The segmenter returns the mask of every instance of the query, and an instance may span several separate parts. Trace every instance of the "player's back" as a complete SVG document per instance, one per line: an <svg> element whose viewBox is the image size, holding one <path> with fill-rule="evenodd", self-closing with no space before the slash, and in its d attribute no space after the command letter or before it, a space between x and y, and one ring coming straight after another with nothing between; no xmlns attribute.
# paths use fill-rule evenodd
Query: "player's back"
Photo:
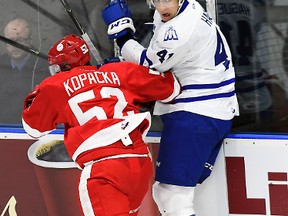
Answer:
<svg viewBox="0 0 288 216"><path fill-rule="evenodd" d="M83 66L74 68L68 72L61 72L44 80L30 95L38 94L33 101L33 106L24 111L24 119L32 128L34 127L41 131L45 131L54 129L55 125L61 123L65 123L65 141L69 155L75 159L82 150L75 153L79 146L86 146L82 143L89 143L89 149L91 144L99 143L104 146L109 145L115 142L131 132L136 128L141 125L139 132L141 134L148 130L150 116L149 112L143 113L139 113L139 104L151 101L160 100L171 100L180 92L180 87L171 73L162 74L158 72L149 73L150 69L136 64L125 62L120 63L113 63L102 66L98 69L93 66ZM126 126L122 124L124 120L128 122ZM32 115L38 111L38 115Z"/></svg>
<svg viewBox="0 0 288 216"><path fill-rule="evenodd" d="M126 128L115 127L116 124L122 122L125 117L129 115L138 116L133 114L139 113L138 108L134 103L137 93L132 91L126 85L127 80L126 67L122 68L119 64L117 70L105 67L98 69L94 66L82 66L74 68L68 72L61 72L45 80L41 84L38 89L39 93L49 104L42 103L38 100L33 102L33 108L38 105L41 106L47 106L48 113L43 113L43 121L47 118L55 120L49 123L64 123L65 127L65 145L70 156L80 164L91 159L100 158L104 157L110 154L120 153L124 146L120 143L113 147L111 152L109 145L124 137L122 133L130 133L125 131ZM146 116L140 118L135 120L134 129L143 122ZM88 151L100 146L103 151ZM142 152L144 148L140 147L138 154ZM148 127L148 122L142 123ZM83 157L83 152L88 152ZM129 126L133 127L131 121ZM47 125L42 126L47 128Z"/></svg>
<svg viewBox="0 0 288 216"><path fill-rule="evenodd" d="M120 63L111 63L103 66L98 69L94 66L83 66L74 68L68 72L61 72L45 80L41 85L41 87L47 96L54 97L51 103L54 103L62 117L58 117L60 122L68 123L72 127L82 125L91 120L105 120L118 121L114 119L121 119L125 116L138 113L140 103L166 99L174 94L174 77L169 73L165 76L157 72L149 73L150 69L133 63L122 62ZM176 93L180 89L175 89Z"/></svg>
<svg viewBox="0 0 288 216"><path fill-rule="evenodd" d="M50 97L54 97L53 101L50 102L57 106L58 113L61 113L62 117L59 117L59 121L67 123L72 127L79 125L81 125L95 117L99 120L102 119L109 119L113 117L122 117L124 116L114 116L114 111L111 107L115 107L117 100L117 93L122 91L114 89L121 89L120 83L121 83L119 76L115 72L109 71L99 71L95 66L83 66L81 67L77 67L68 72L61 72L46 80L42 83L41 87ZM119 100L121 103L123 100Z"/></svg>

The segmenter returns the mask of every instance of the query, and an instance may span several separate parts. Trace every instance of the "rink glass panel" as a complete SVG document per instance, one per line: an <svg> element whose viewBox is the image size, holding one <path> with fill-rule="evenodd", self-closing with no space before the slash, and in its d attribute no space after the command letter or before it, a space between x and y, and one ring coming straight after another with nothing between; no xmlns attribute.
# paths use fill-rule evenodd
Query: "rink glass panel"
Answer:
<svg viewBox="0 0 288 216"><path fill-rule="evenodd" d="M236 88L240 105L241 115L234 119L232 132L288 132L288 50L287 17L288 4L287 0L215 0L217 21L228 41L231 48L236 74ZM33 49L46 55L50 48L57 40L70 33L80 34L59 0L48 0L44 1L30 0L2 0L0 25L3 37L5 25L11 20L18 17L26 20L30 23L32 34ZM35 55L29 72L31 77L28 83L21 80L9 82L8 69L2 57L0 61L0 69L2 76L0 96L2 106L0 120L1 125L16 125L21 126L21 114L24 98L23 89L30 91L38 82L35 77L44 69L49 77L47 60ZM69 3L79 21L94 43L103 58L110 57L118 53L112 41L107 40L106 27L101 18L101 11L109 1L70 0ZM152 33L153 26L151 25L154 9L150 8L145 0L128 0L128 5L132 12L135 26L137 31L136 36L143 46L148 46ZM161 132L162 128L160 117L153 117L151 131ZM6 44L1 40L0 47L0 55L6 55ZM206 6L204 0L198 0L202 5ZM92 64L98 64L92 57ZM17 92L17 89L23 90L22 94ZM18 102L8 103L13 100ZM13 105L15 109L9 108Z"/></svg>

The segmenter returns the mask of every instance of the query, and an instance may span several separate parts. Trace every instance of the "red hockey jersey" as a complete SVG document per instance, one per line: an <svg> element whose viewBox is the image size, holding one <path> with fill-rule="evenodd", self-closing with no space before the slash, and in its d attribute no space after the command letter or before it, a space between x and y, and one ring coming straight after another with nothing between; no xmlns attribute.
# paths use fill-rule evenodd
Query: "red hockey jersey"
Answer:
<svg viewBox="0 0 288 216"><path fill-rule="evenodd" d="M68 72L61 72L46 79L31 92L25 99L22 120L23 126L26 132L33 137L40 137L56 129L57 124L64 124L65 128L64 135L64 142L69 155L77 162L80 156L85 158L84 162L126 152L130 152L125 148L131 144L131 135L135 128L140 128L140 133L145 136L150 126L150 112L139 113L139 104L159 100L165 103L170 101L180 93L180 86L174 77L171 72L161 73L133 63L123 62L105 64L98 69L94 66L83 66L75 68ZM93 151L96 147L98 151ZM92 151L97 153L90 154Z"/></svg>

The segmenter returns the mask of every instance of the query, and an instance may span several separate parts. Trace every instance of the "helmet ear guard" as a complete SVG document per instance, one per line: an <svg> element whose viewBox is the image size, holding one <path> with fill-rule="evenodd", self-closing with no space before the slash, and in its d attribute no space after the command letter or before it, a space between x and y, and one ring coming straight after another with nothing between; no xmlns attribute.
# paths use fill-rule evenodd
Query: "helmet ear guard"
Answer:
<svg viewBox="0 0 288 216"><path fill-rule="evenodd" d="M54 74L58 72L59 68L63 71L64 65L68 65L72 68L83 65L87 64L90 60L90 51L88 46L86 42L81 38L74 34L69 34L53 45L48 54L48 60L50 65L52 66L50 71L50 66L49 69L51 74L54 73ZM53 65L58 65L58 68L57 66Z"/></svg>

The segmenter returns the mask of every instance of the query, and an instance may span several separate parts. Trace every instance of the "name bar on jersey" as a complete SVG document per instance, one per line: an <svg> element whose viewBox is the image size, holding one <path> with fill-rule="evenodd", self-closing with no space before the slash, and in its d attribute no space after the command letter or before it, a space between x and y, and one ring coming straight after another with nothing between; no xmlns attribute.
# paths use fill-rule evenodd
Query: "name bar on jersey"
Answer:
<svg viewBox="0 0 288 216"><path fill-rule="evenodd" d="M69 97L74 92L85 86L93 84L99 84L103 83L107 84L108 83L118 85L120 85L120 80L116 73L114 72L108 72L92 71L94 72L83 73L72 77L63 82L64 87Z"/></svg>

